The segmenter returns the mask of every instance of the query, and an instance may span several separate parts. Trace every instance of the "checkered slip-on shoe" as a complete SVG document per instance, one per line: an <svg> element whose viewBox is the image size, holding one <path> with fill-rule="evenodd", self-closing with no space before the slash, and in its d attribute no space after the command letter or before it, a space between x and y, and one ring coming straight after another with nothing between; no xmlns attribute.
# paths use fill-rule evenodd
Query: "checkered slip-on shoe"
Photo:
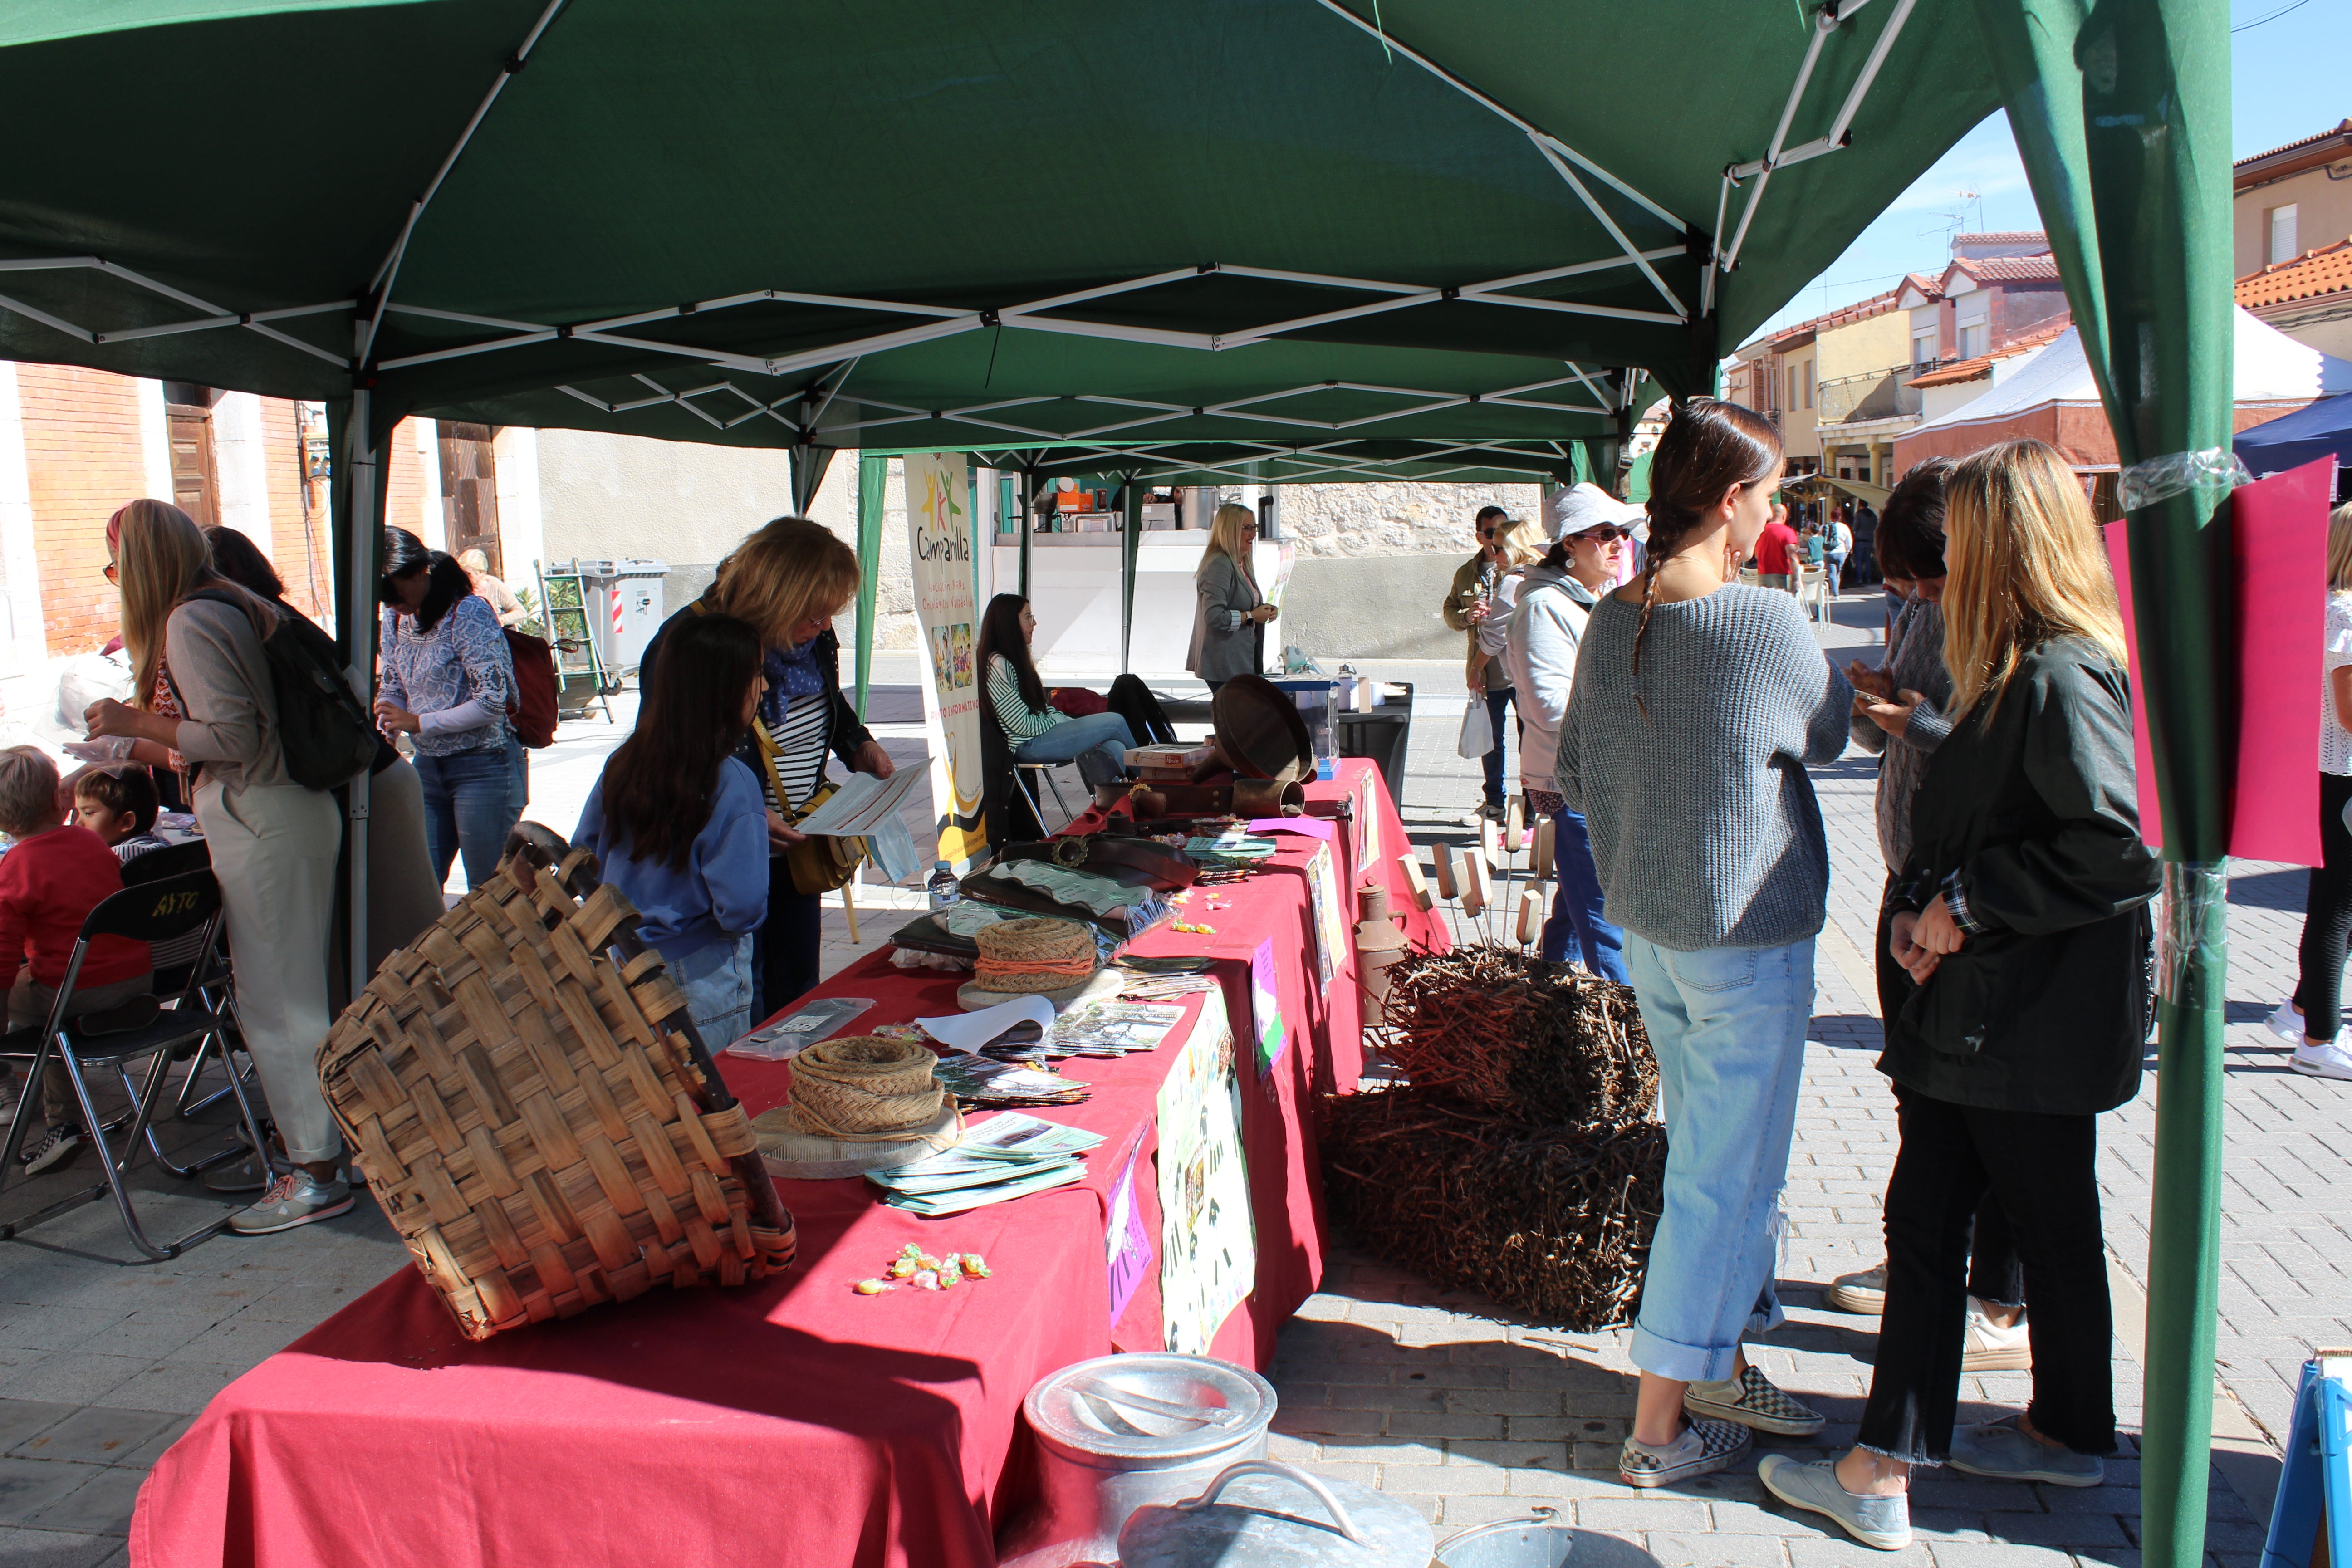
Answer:
<svg viewBox="0 0 2352 1568"><path fill-rule="evenodd" d="M1697 1476L1725 1469L1742 1460L1750 1447L1750 1434L1743 1427L1720 1421L1698 1420L1691 1422L1673 1443L1658 1447L1646 1447L1628 1437L1621 1451L1620 1478L1630 1486L1647 1489L1670 1485Z"/></svg>
<svg viewBox="0 0 2352 1568"><path fill-rule="evenodd" d="M1792 1436L1812 1436L1823 1429L1824 1416L1786 1394L1752 1365L1730 1381L1690 1384L1685 1395L1685 1411L1692 1416L1735 1423L1755 1430Z"/></svg>

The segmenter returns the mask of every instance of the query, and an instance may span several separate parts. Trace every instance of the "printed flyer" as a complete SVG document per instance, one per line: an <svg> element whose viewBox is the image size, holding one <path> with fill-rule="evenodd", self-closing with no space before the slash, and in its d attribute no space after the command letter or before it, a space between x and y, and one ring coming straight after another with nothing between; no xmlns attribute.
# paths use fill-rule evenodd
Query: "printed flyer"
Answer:
<svg viewBox="0 0 2352 1568"><path fill-rule="evenodd" d="M1255 1233L1240 1131L1240 1092L1234 1068L1234 1041L1222 992L1212 990L1158 1098L1160 1143L1156 1158L1161 1210L1161 1279L1165 1348L1183 1353L1207 1354L1221 1324L1255 1287Z"/></svg>

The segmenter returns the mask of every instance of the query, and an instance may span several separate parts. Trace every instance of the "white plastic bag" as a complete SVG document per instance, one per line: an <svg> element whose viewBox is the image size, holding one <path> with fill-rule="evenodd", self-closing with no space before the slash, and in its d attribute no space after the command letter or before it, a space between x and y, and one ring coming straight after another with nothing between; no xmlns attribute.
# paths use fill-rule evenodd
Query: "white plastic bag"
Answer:
<svg viewBox="0 0 2352 1568"><path fill-rule="evenodd" d="M1458 754L1465 759L1481 758L1494 748L1495 739L1487 705L1483 697L1473 697L1465 710L1457 748Z"/></svg>

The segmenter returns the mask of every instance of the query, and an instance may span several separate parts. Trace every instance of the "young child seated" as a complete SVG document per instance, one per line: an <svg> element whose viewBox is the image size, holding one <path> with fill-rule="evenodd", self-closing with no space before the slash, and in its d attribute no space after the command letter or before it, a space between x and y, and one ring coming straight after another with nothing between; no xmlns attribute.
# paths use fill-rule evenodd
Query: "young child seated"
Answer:
<svg viewBox="0 0 2352 1568"><path fill-rule="evenodd" d="M100 901L121 889L121 863L96 833L68 821L58 803L60 783L56 764L36 747L19 746L0 750L0 826L14 841L0 860L0 987L6 990L9 1029L37 1028L47 1023L85 918ZM113 936L94 940L79 973L68 1016L110 1010L150 990L152 963L147 944ZM52 1058L40 1085L46 1131L19 1155L33 1174L55 1168L73 1159L87 1140L73 1088L63 1066Z"/></svg>
<svg viewBox="0 0 2352 1568"><path fill-rule="evenodd" d="M95 768L82 773L74 784L75 819L112 848L119 861L125 864L145 853L169 846L152 832L161 809L152 773L144 766L131 765L115 769Z"/></svg>

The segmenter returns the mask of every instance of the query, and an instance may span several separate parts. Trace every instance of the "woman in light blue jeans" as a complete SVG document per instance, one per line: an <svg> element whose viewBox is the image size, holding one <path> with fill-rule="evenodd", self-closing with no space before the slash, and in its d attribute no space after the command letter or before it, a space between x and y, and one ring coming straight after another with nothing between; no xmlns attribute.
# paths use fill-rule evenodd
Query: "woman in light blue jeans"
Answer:
<svg viewBox="0 0 2352 1568"><path fill-rule="evenodd" d="M1820 1431L1823 1420L1747 1364L1742 1340L1781 1321L1773 1291L1784 1182L1813 987L1814 939L1824 922L1828 871L1825 834L1805 767L1833 759L1846 745L1853 688L1824 658L1796 600L1784 593L1737 584L1738 567L1773 515L1781 454L1771 426L1746 408L1699 398L1677 411L1653 458L1649 552L1641 578L1594 605L1582 637L1572 696L1561 726L1554 781L1567 808L1585 815L1608 920L1624 929L1624 956L1659 1071L1668 1143L1663 1210L1652 1244L1631 1355L1642 1373L1633 1428L1621 1457L1621 1477L1634 1487L1664 1486L1737 1463L1756 1430L1799 1436Z"/></svg>
<svg viewBox="0 0 2352 1568"><path fill-rule="evenodd" d="M983 717L999 725L1016 761L1025 763L1079 763L1081 773L1090 786L1122 779L1126 772L1126 752L1136 744L1125 718L1108 711L1080 717L1066 717L1050 707L1029 647L1037 623L1026 600L1013 594L996 595L984 614L978 640L977 659L985 679L980 697Z"/></svg>

